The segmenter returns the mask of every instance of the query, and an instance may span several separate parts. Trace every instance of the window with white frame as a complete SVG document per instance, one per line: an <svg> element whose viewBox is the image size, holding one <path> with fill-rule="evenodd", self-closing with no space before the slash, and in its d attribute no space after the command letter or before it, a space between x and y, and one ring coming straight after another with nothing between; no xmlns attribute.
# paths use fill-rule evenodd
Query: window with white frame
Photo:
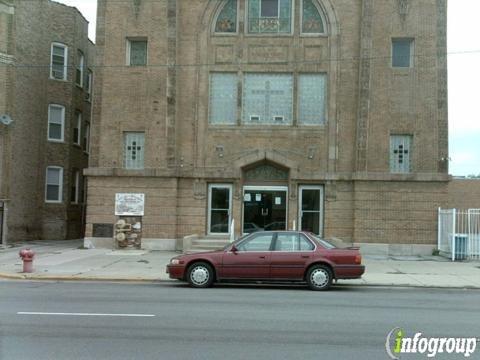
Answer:
<svg viewBox="0 0 480 360"><path fill-rule="evenodd" d="M127 39L127 65L132 66L143 66L147 65L147 39Z"/></svg>
<svg viewBox="0 0 480 360"><path fill-rule="evenodd" d="M236 73L212 73L210 77L209 118L211 124L217 124L234 125L237 121L237 99L238 93L237 78L238 78Z"/></svg>
<svg viewBox="0 0 480 360"><path fill-rule="evenodd" d="M62 203L63 181L63 167L51 166L46 168L46 180L45 197L45 201L51 203Z"/></svg>
<svg viewBox="0 0 480 360"><path fill-rule="evenodd" d="M390 171L393 173L410 173L411 171L412 145L413 139L412 135L391 135L390 140Z"/></svg>
<svg viewBox="0 0 480 360"><path fill-rule="evenodd" d="M77 111L76 114L75 122L73 130L73 140L74 144L79 145L81 145L81 137L82 117L82 113L79 111Z"/></svg>
<svg viewBox="0 0 480 360"><path fill-rule="evenodd" d="M85 122L84 130L83 145L83 150L87 153L89 153L90 141L90 124L87 122Z"/></svg>
<svg viewBox="0 0 480 360"><path fill-rule="evenodd" d="M80 176L80 171L76 169L72 171L71 185L71 189L70 200L72 204L78 204L79 202Z"/></svg>
<svg viewBox="0 0 480 360"><path fill-rule="evenodd" d="M66 45L59 43L52 43L51 48L51 56L50 77L58 80L67 80L68 51L68 47Z"/></svg>
<svg viewBox="0 0 480 360"><path fill-rule="evenodd" d="M229 233L230 231L231 216L232 196L232 185L228 184L210 184L209 187L208 210L208 233Z"/></svg>
<svg viewBox="0 0 480 360"><path fill-rule="evenodd" d="M243 123L251 125L261 124L262 125L287 125L292 124L293 106L293 74L275 74L253 73L248 73L244 75L243 98Z"/></svg>
<svg viewBox="0 0 480 360"><path fill-rule="evenodd" d="M63 142L64 140L64 134L65 112L65 107L60 105L50 104L48 111L48 141Z"/></svg>
<svg viewBox="0 0 480 360"><path fill-rule="evenodd" d="M145 142L145 132L124 132L124 167L127 169L144 169L144 158L145 148L144 150Z"/></svg>
<svg viewBox="0 0 480 360"><path fill-rule="evenodd" d="M88 69L87 73L86 82L86 99L87 101L91 101L92 94L93 78L93 74L92 70Z"/></svg>
<svg viewBox="0 0 480 360"><path fill-rule="evenodd" d="M79 87L83 87L84 77L84 67L85 59L83 53L79 50L78 49L77 57L76 76L76 83Z"/></svg>
<svg viewBox="0 0 480 360"><path fill-rule="evenodd" d="M292 8L293 0L248 0L248 33L291 33L292 29Z"/></svg>
<svg viewBox="0 0 480 360"><path fill-rule="evenodd" d="M408 68L413 67L414 40L410 38L399 38L395 39L392 39L392 67L399 68Z"/></svg>
<svg viewBox="0 0 480 360"><path fill-rule="evenodd" d="M316 125L325 124L326 120L326 93L327 85L326 87L327 78L326 74L300 74L298 78L298 123L305 125Z"/></svg>

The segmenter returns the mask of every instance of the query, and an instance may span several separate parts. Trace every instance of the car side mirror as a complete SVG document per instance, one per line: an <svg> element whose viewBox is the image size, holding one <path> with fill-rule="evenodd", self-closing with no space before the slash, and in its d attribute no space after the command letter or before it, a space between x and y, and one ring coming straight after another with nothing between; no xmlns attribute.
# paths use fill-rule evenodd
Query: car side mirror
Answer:
<svg viewBox="0 0 480 360"><path fill-rule="evenodd" d="M231 249L230 249L232 253L237 253L238 249L235 245L232 245Z"/></svg>

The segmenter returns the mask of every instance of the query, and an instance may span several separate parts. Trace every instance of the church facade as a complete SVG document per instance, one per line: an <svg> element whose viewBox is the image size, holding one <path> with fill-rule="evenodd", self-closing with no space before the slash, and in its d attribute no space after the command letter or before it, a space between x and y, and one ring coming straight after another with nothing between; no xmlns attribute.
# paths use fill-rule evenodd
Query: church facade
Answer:
<svg viewBox="0 0 480 360"><path fill-rule="evenodd" d="M200 238L237 236L257 230L300 229L357 243L434 247L437 236L437 209L448 202L448 129L446 39L446 0L260 0L118 1L98 0L97 61L90 166L85 172L88 182L86 239L96 244L111 244L118 219L136 225L143 248L168 249L181 248L181 238L196 233Z"/></svg>

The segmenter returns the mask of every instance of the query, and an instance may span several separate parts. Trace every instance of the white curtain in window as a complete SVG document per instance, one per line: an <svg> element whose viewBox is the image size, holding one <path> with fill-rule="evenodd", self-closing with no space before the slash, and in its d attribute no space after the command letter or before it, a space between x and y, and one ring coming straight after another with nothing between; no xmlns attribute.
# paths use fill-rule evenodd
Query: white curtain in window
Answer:
<svg viewBox="0 0 480 360"><path fill-rule="evenodd" d="M210 75L210 89L209 110L210 124L219 124L234 125L237 121L237 96L238 92L237 87L237 75L234 73L214 73Z"/></svg>
<svg viewBox="0 0 480 360"><path fill-rule="evenodd" d="M293 95L293 78L292 74L262 74L252 73L245 75L243 94L243 122L246 124L251 124L288 125L292 123Z"/></svg>
<svg viewBox="0 0 480 360"><path fill-rule="evenodd" d="M312 125L325 124L326 111L325 107L326 97L326 74L301 74L298 79L298 113L299 117L298 120L299 124Z"/></svg>

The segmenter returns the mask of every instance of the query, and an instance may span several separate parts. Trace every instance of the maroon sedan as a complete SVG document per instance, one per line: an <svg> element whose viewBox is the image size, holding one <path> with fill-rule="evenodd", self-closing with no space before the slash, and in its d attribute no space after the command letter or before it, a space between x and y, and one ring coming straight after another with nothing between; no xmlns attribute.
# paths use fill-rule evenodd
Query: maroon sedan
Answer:
<svg viewBox="0 0 480 360"><path fill-rule="evenodd" d="M358 248L352 248L340 249L310 233L294 231L267 231L253 233L245 236L220 250L179 256L172 258L166 270L170 278L188 281L192 287L203 288L211 286L214 282L225 281L256 281L275 282L279 281L294 282L306 282L312 290L327 290L331 285L333 279L351 279L360 278L366 269L361 263L361 256Z"/></svg>

